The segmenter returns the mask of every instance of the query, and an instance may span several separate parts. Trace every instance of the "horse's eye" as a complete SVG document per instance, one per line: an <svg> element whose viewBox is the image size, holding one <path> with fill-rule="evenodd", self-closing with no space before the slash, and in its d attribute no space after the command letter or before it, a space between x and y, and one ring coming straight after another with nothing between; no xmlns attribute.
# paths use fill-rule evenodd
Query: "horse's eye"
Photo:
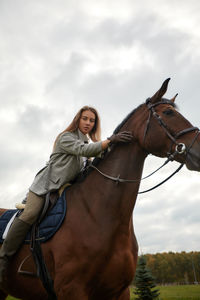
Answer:
<svg viewBox="0 0 200 300"><path fill-rule="evenodd" d="M168 110L163 111L163 114L168 115L173 115L174 113L175 112L171 109L166 109Z"/></svg>

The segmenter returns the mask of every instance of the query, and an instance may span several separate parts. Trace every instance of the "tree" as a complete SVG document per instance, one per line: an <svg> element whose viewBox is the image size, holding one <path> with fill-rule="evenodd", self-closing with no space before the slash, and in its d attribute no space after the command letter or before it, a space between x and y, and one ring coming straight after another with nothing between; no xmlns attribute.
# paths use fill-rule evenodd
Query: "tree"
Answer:
<svg viewBox="0 0 200 300"><path fill-rule="evenodd" d="M177 284L192 283L196 282L200 283L200 268L197 267L200 265L200 252L190 252L186 253L186 252L177 253L171 252L165 253L167 252L152 254L147 254L143 256L146 258L147 266L151 271L152 274L156 279L157 284L166 284L164 283L170 284L174 283Z"/></svg>
<svg viewBox="0 0 200 300"><path fill-rule="evenodd" d="M134 283L136 287L134 293L135 294L137 295L137 300L149 300L158 299L159 294L160 294L158 289L156 289L156 285L154 280L155 280L150 271L147 267L146 264L146 260L144 256L140 256L139 259L136 271L136 275L135 278Z"/></svg>

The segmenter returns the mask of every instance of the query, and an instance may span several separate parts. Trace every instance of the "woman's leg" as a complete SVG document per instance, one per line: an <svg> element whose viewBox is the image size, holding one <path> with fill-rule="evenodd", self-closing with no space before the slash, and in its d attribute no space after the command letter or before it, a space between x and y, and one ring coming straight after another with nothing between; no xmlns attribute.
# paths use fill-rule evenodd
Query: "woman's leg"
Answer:
<svg viewBox="0 0 200 300"><path fill-rule="evenodd" d="M3 284L3 283L6 279L6 272L9 262L10 259L16 252L25 238L25 237L31 226L18 218L15 218L7 235L4 241L0 250L0 288Z"/></svg>
<svg viewBox="0 0 200 300"><path fill-rule="evenodd" d="M15 218L13 223L6 237L0 250L0 287L6 278L6 272L10 258L15 254L23 242L31 226L37 219L42 208L44 204L44 198L37 195L30 191L27 198L27 203L23 212L19 218Z"/></svg>
<svg viewBox="0 0 200 300"><path fill-rule="evenodd" d="M36 194L31 191L29 191L27 198L27 200L24 211L23 212L19 217L19 219L31 225L35 223L43 207L45 199L44 197L36 195Z"/></svg>

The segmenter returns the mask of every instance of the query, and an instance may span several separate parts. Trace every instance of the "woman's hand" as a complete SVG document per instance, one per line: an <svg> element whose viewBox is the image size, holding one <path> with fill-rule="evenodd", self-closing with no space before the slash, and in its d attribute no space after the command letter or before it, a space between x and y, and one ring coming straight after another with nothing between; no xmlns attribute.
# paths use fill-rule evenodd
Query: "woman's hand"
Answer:
<svg viewBox="0 0 200 300"><path fill-rule="evenodd" d="M121 142L130 142L133 138L132 134L130 133L132 132L123 131L125 132L119 132L118 134L114 134L110 137L107 139L110 140L110 144L115 144Z"/></svg>
<svg viewBox="0 0 200 300"><path fill-rule="evenodd" d="M132 141L133 137L131 133L132 132L123 131L125 132L119 132L118 134L114 134L110 137L108 138L104 141L102 141L102 149L104 150L110 145L115 144L121 142L125 143L130 142Z"/></svg>

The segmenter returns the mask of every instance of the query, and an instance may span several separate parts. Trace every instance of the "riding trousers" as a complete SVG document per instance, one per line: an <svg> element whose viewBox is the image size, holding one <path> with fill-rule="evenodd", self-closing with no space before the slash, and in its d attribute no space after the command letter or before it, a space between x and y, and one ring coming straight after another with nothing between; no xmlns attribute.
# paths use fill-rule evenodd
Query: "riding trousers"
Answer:
<svg viewBox="0 0 200 300"><path fill-rule="evenodd" d="M39 196L34 193L31 191L30 190L27 196L27 201L23 212L19 217L21 220L31 225L34 224L39 216L44 204L45 198L45 196Z"/></svg>

